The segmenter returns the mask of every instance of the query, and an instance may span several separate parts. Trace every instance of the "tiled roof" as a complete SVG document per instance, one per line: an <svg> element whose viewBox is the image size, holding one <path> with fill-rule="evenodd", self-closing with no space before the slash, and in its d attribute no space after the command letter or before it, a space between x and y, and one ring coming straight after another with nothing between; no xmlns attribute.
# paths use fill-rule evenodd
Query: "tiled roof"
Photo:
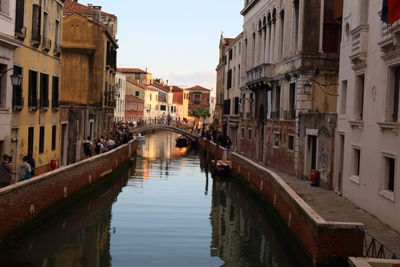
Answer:
<svg viewBox="0 0 400 267"><path fill-rule="evenodd" d="M146 90L157 91L157 90L150 88L147 86L140 84L127 80L127 82L141 88Z"/></svg>
<svg viewBox="0 0 400 267"><path fill-rule="evenodd" d="M196 85L196 86L188 88L185 90L194 91L212 91L208 89L200 86L198 85Z"/></svg>
<svg viewBox="0 0 400 267"><path fill-rule="evenodd" d="M91 7L81 4L74 0L66 0L64 4L64 6L63 11L64 15L77 14L84 16L92 16L92 7ZM115 17L115 15L105 12L101 12L102 17L103 16L106 16Z"/></svg>
<svg viewBox="0 0 400 267"><path fill-rule="evenodd" d="M161 84L154 81L152 85L153 86L157 88L166 92L170 92L170 87L166 85Z"/></svg>
<svg viewBox="0 0 400 267"><path fill-rule="evenodd" d="M133 100L139 102L143 102L145 101L135 96L131 95L126 95L126 100Z"/></svg>
<svg viewBox="0 0 400 267"><path fill-rule="evenodd" d="M118 68L117 71L123 73L132 73L139 74L137 73L143 74L147 74L149 73L145 71L138 68Z"/></svg>
<svg viewBox="0 0 400 267"><path fill-rule="evenodd" d="M172 86L172 91L183 91L184 89L178 86Z"/></svg>

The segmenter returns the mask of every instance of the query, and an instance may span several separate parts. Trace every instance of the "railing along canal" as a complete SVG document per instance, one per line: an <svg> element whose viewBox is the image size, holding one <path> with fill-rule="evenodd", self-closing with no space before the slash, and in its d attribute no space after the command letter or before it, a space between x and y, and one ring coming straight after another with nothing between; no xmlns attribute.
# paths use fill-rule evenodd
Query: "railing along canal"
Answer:
<svg viewBox="0 0 400 267"><path fill-rule="evenodd" d="M366 258L370 258L389 259L400 259L395 253L384 245L374 237L366 231L362 230L364 236L364 240L363 257Z"/></svg>

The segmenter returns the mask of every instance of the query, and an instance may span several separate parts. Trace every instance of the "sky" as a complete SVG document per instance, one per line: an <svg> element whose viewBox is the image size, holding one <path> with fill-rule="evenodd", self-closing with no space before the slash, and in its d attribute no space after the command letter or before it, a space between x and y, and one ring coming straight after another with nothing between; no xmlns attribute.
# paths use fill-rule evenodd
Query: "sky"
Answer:
<svg viewBox="0 0 400 267"><path fill-rule="evenodd" d="M168 80L170 84L187 87L198 85L211 89L215 89L216 83L216 74L215 69L218 63L219 51L219 39L222 31L225 38L234 38L242 31L243 19L240 13L243 7L243 0L114 0L79 0L78 2L84 4L91 4L101 6L103 11L114 14L118 17L118 33L117 37L119 46L118 55L118 67L132 67L146 69L157 78Z"/></svg>

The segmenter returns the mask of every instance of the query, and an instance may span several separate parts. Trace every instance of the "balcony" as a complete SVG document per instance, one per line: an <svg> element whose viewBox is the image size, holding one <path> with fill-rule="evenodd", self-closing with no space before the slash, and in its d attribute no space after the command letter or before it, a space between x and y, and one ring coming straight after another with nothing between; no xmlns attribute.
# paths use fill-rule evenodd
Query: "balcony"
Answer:
<svg viewBox="0 0 400 267"><path fill-rule="evenodd" d="M350 58L354 67L357 67L362 66L366 67L367 61L368 38L369 25L361 25L356 28L350 32L352 40L352 44Z"/></svg>
<svg viewBox="0 0 400 267"><path fill-rule="evenodd" d="M249 86L253 86L259 84L263 84L272 80L273 72L273 65L271 64L262 64L258 66L253 68L246 72L246 84Z"/></svg>
<svg viewBox="0 0 400 267"><path fill-rule="evenodd" d="M290 110L288 111L284 111L284 119L287 120L294 120L296 116L296 111L294 110Z"/></svg>
<svg viewBox="0 0 400 267"><path fill-rule="evenodd" d="M383 23L382 24L382 28L381 32L382 36L380 41L379 44L381 46L381 50L385 53L388 53L396 49L399 44L400 46L400 21L397 21L391 25Z"/></svg>

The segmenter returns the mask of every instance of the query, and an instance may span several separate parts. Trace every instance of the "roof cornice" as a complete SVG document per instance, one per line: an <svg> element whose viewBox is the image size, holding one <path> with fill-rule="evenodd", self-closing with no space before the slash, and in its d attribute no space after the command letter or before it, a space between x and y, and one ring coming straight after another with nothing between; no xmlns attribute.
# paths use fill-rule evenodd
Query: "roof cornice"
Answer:
<svg viewBox="0 0 400 267"><path fill-rule="evenodd" d="M251 9L252 8L253 8L255 4L259 2L259 0L250 0L250 1L244 8L241 12L241 16L242 14L243 16L247 14Z"/></svg>

